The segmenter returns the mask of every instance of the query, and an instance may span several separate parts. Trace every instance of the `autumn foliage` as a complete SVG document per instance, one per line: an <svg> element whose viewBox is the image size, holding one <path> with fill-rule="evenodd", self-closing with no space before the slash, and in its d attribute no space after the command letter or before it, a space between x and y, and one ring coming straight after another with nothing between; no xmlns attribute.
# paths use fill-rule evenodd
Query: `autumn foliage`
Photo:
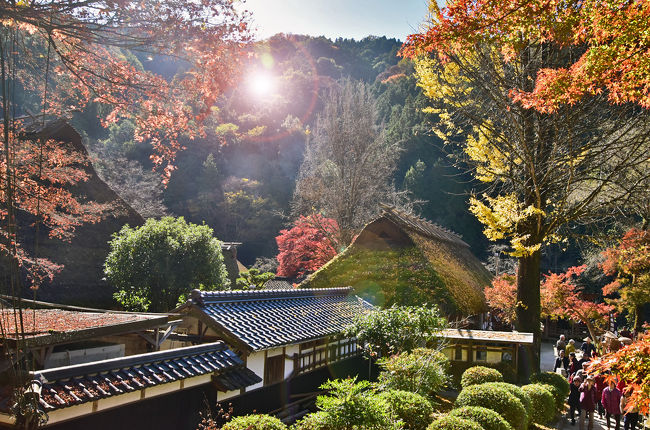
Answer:
<svg viewBox="0 0 650 430"><path fill-rule="evenodd" d="M591 336L595 341L597 332L607 323L609 314L613 311L615 307L602 303L597 303L592 300L585 299L575 284L574 280L581 275L586 266L570 267L566 272L557 274L551 273L544 275L544 279L541 285L541 298L542 314L555 318L561 317L585 324L588 328ZM517 295L516 275L504 274L493 280L492 284L485 289L485 294L488 305L492 308L494 313L508 323L514 322L517 303L516 299Z"/></svg>
<svg viewBox="0 0 650 430"><path fill-rule="evenodd" d="M640 413L647 415L650 411L650 336L647 335L615 352L608 353L597 359L590 365L589 372L602 373L611 372L611 374L607 374L605 378L617 378L626 382L626 386L625 391L631 392L630 401L627 408L639 407Z"/></svg>
<svg viewBox="0 0 650 430"><path fill-rule="evenodd" d="M339 227L335 220L326 218L319 214L315 214L308 216L302 216L294 222L293 227L288 230L281 230L276 239L279 251L277 258L279 265L276 275L291 277L304 275L315 271L331 259L337 254Z"/></svg>
<svg viewBox="0 0 650 430"><path fill-rule="evenodd" d="M211 112L217 97L234 82L249 39L246 17L239 14L229 0L205 0L198 2L177 2L168 0L70 1L37 1L3 2L0 38L2 115L0 157L0 255L6 255L37 285L41 280L52 277L58 268L56 264L28 253L18 234L19 221L26 218L34 222L26 228L44 227L52 237L68 238L79 224L99 220L107 207L84 201L68 191L72 185L87 180L83 167L88 161L37 132L39 128L46 127L51 120L69 116L94 103L102 114L100 121L106 126L128 117L135 125L135 141L149 143L153 148L151 160L166 182L174 168L173 164L181 136L191 139L204 134L202 122ZM146 70L129 50L172 59L182 65L180 73L172 79ZM11 277L16 280L18 268L13 267Z"/></svg>
<svg viewBox="0 0 650 430"><path fill-rule="evenodd" d="M505 58L513 58L529 41L538 44L555 44L562 47L585 47L570 65L562 67L548 67L539 71L533 89L514 88L510 96L525 107L533 107L542 112L553 112L563 104L573 104L584 96L605 93L612 103L635 102L646 108L650 107L650 64L647 60L650 52L647 33L650 28L650 2L643 0L624 1L618 0L555 1L539 0L456 0L439 9L436 2L431 2L434 25L425 32L409 36L403 52L411 56L434 52L444 61L449 54L485 43L497 44Z"/></svg>
<svg viewBox="0 0 650 430"><path fill-rule="evenodd" d="M650 302L650 232L633 228L625 233L618 246L609 248L603 252L604 260L601 267L605 274L616 278L603 288L603 293L608 296L616 296L608 300L622 310L628 310L631 314L636 316L635 328L640 328L640 307L646 303Z"/></svg>

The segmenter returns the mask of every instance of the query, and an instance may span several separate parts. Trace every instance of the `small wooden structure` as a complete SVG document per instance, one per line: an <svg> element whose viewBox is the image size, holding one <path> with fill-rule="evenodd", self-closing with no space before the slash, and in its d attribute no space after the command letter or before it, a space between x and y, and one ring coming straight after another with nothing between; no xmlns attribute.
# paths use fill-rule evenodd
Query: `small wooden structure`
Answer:
<svg viewBox="0 0 650 430"><path fill-rule="evenodd" d="M479 364L488 364L511 363L516 370L518 363L518 346L533 344L533 333L528 333L458 329L447 329L442 331L442 337L448 342L443 352L452 362L466 362Z"/></svg>

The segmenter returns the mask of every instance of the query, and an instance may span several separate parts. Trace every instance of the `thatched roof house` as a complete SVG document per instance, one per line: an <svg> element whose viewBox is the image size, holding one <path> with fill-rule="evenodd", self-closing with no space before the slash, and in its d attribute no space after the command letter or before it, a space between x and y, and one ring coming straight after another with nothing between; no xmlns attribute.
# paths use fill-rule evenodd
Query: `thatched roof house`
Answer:
<svg viewBox="0 0 650 430"><path fill-rule="evenodd" d="M469 246L457 235L439 226L384 204L382 214L364 227L348 248L306 279L300 286L307 288L324 288L352 286L358 294L376 305L436 303L447 315L462 316L480 313L485 310L484 287L491 282L491 274L472 253Z"/></svg>

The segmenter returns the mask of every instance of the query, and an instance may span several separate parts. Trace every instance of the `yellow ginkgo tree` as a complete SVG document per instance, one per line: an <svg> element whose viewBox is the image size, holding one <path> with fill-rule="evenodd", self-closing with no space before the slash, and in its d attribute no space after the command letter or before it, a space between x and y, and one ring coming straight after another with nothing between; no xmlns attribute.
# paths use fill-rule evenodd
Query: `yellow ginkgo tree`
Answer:
<svg viewBox="0 0 650 430"><path fill-rule="evenodd" d="M650 114L637 105L627 104L612 105L604 92L598 92L558 105L552 110L541 110L522 102L515 95L533 91L541 69L560 67L572 63L583 48L542 39L540 35L523 27L504 41L479 14L473 15L472 6L460 0L454 0L441 10L432 2L433 13L429 27L423 33L410 36L402 53L414 59L420 87L431 100L429 111L439 118L434 132L456 151L459 162L470 170L478 183L485 184L469 199L470 210L485 226L484 232L489 239L509 241L512 255L518 258L516 327L519 331L534 332L535 344L529 351L528 359L520 361L524 373L538 369L540 337L540 260L544 244L567 240L572 226L602 221L619 213L638 190L634 183L620 183L630 176L625 173L647 161L650 138ZM458 14L467 14L467 22L460 22L453 32L449 30L450 22L458 18ZM463 32L463 24L472 31Z"/></svg>

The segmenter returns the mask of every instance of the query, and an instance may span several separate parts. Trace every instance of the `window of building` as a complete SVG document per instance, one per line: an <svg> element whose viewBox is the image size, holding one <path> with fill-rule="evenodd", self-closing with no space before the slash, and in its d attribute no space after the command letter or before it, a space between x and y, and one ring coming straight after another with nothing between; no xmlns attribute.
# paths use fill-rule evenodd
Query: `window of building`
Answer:
<svg viewBox="0 0 650 430"><path fill-rule="evenodd" d="M264 373L264 384L267 385L282 381L284 378L284 365L285 359L284 354L266 358Z"/></svg>
<svg viewBox="0 0 650 430"><path fill-rule="evenodd" d="M463 356L462 352L463 350L462 346L458 345L455 348L454 360L457 361L461 361L463 360Z"/></svg>
<svg viewBox="0 0 650 430"><path fill-rule="evenodd" d="M482 346L478 346L476 349L476 357L475 361L487 361L487 351L486 347Z"/></svg>

